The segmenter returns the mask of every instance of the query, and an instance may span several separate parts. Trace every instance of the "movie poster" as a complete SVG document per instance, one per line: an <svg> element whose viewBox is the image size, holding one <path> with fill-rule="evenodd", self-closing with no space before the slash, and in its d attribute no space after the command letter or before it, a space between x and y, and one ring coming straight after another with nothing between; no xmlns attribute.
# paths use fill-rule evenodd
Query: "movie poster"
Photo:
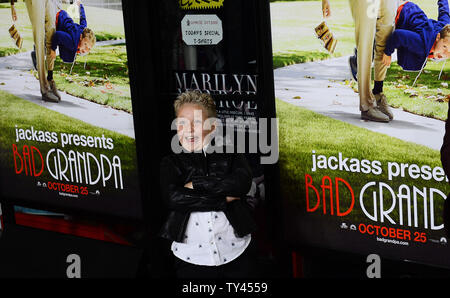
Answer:
<svg viewBox="0 0 450 298"><path fill-rule="evenodd" d="M0 189L2 198L24 205L31 203L41 207L57 207L62 209L129 218L141 218L141 210L133 116L123 18L120 0L105 6L92 6L82 1L76 1L72 4L62 4L58 1L45 1L42 8L36 5L31 8L24 2L14 4L17 19L14 23L14 34L8 35L8 29L12 28L11 9L9 3L0 8L0 13L5 24L1 29L0 58ZM23 39L20 49L14 44L17 39ZM53 68L52 79L47 71ZM45 22L50 19L56 23Z"/></svg>
<svg viewBox="0 0 450 298"><path fill-rule="evenodd" d="M441 267L450 267L450 244L443 220L443 207L449 191L449 181L442 167L440 150L443 143L449 100L448 77L449 68L444 59L429 59L422 72L407 72L400 66L401 53L394 54L384 82L383 92L393 115L393 120L373 121L362 119L356 71L356 45L353 19L348 1L330 1L331 18L326 18L326 25L337 43L333 54L318 37L314 29L323 22L321 2L271 2L277 106L277 116L280 121L280 169L284 216L285 236L288 242L300 247L325 248L368 255L373 253L389 259L410 261ZM430 19L438 19L442 14L441 1L414 1Z"/></svg>

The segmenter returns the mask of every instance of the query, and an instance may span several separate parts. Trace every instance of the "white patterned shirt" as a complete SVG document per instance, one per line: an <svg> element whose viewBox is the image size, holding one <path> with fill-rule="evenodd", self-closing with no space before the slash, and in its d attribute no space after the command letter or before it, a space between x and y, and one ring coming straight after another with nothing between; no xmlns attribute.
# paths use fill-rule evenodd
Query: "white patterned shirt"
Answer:
<svg viewBox="0 0 450 298"><path fill-rule="evenodd" d="M198 265L211 266L219 266L230 262L240 256L248 246L251 240L251 234L247 235L242 238L235 237L234 230L223 212L192 212L188 221L186 229L185 237L182 243L173 241L171 248L175 256L186 262Z"/></svg>

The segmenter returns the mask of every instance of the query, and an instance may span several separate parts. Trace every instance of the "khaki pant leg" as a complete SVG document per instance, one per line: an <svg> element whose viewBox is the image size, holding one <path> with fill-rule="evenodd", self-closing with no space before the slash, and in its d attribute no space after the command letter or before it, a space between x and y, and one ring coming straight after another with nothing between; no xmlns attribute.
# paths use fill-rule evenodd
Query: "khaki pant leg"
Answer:
<svg viewBox="0 0 450 298"><path fill-rule="evenodd" d="M52 59L51 54L50 56L51 50L52 38L56 31L56 27L55 25L56 19L56 15L58 10L57 8L57 4L55 0L43 0L46 2L45 13L45 37L46 51L46 55L47 69L53 72L55 59Z"/></svg>
<svg viewBox="0 0 450 298"><path fill-rule="evenodd" d="M40 88L42 94L47 93L48 87L48 82L46 77L45 62L45 1L39 0L26 0L26 5L32 28L35 47L36 53L36 59Z"/></svg>
<svg viewBox="0 0 450 298"><path fill-rule="evenodd" d="M373 51L373 46L375 35L377 18L379 6L376 4L380 1L368 0L349 0L353 18L355 25L355 38L357 47L358 81L358 89L360 101L360 111L366 111L373 106L375 101L371 89L371 74Z"/></svg>
<svg viewBox="0 0 450 298"><path fill-rule="evenodd" d="M380 7L379 16L376 25L375 47L374 68L374 77L375 81L384 81L387 71L389 67L385 66L382 62L384 50L386 46L387 41L389 37L392 33L394 28L395 19L399 2L398 0L380 0Z"/></svg>

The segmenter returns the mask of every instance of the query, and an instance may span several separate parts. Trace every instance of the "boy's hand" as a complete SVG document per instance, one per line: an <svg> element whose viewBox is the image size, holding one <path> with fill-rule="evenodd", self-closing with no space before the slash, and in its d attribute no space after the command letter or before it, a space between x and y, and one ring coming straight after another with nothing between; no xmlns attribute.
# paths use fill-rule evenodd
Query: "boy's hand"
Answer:
<svg viewBox="0 0 450 298"><path fill-rule="evenodd" d="M50 56L52 59L56 59L56 51L52 50L50 52Z"/></svg>
<svg viewBox="0 0 450 298"><path fill-rule="evenodd" d="M240 200L240 198L238 197L228 197L227 195L226 199L227 203L229 203L236 200Z"/></svg>
<svg viewBox="0 0 450 298"><path fill-rule="evenodd" d="M331 16L331 12L329 0L322 0L322 7L323 17L326 18Z"/></svg>
<svg viewBox="0 0 450 298"><path fill-rule="evenodd" d="M392 57L385 54L383 54L383 57L382 62L385 66L390 67L392 59Z"/></svg>
<svg viewBox="0 0 450 298"><path fill-rule="evenodd" d="M12 19L15 23L17 20L17 15L16 10L14 5L11 5L11 13Z"/></svg>
<svg viewBox="0 0 450 298"><path fill-rule="evenodd" d="M190 183L185 184L184 187L191 189L193 189L193 185L192 182L188 182Z"/></svg>

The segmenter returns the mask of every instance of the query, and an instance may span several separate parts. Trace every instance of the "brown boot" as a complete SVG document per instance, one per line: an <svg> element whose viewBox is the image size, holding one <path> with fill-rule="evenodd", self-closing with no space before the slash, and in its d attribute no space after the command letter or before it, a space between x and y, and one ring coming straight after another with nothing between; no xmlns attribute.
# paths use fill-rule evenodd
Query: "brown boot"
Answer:
<svg viewBox="0 0 450 298"><path fill-rule="evenodd" d="M387 116L388 116L390 120L393 120L394 117L392 112L387 102L387 99L383 92L378 94L374 95L376 100L378 109Z"/></svg>
<svg viewBox="0 0 450 298"><path fill-rule="evenodd" d="M54 80L50 80L52 81L49 81L49 84L51 92L57 97L60 102L61 100L61 96L58 91L56 87L56 84Z"/></svg>
<svg viewBox="0 0 450 298"><path fill-rule="evenodd" d="M47 91L46 93L42 93L42 100L48 102L58 103L60 101L58 97L51 91Z"/></svg>

